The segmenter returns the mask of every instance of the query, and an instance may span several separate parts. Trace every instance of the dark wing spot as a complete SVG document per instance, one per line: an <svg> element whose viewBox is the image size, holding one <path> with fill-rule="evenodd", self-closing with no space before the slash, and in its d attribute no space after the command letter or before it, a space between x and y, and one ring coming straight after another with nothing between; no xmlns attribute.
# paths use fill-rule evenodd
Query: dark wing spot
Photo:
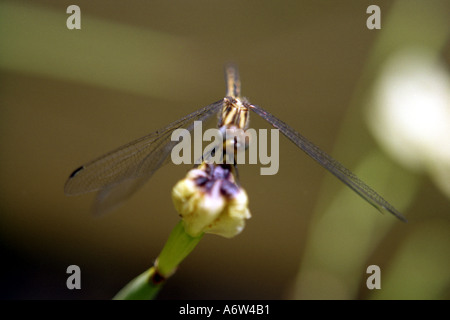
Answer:
<svg viewBox="0 0 450 320"><path fill-rule="evenodd" d="M82 166L73 171L69 177L70 178L72 178L82 170L84 169L84 166Z"/></svg>

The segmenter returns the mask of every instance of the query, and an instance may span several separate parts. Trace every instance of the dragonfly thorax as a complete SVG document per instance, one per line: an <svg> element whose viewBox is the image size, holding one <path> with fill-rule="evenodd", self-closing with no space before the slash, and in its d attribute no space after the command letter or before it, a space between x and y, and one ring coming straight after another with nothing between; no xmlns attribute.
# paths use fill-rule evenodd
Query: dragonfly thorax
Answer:
<svg viewBox="0 0 450 320"><path fill-rule="evenodd" d="M229 155L236 155L237 150L244 150L248 148L249 142L249 138L246 134L249 124L248 102L244 101L239 98L225 97L223 106L219 121L219 128L224 140L224 151Z"/></svg>
<svg viewBox="0 0 450 320"><path fill-rule="evenodd" d="M230 128L234 126L245 131L248 127L249 123L248 102L244 101L239 98L225 97L223 106L219 122L219 127L222 131L222 127Z"/></svg>

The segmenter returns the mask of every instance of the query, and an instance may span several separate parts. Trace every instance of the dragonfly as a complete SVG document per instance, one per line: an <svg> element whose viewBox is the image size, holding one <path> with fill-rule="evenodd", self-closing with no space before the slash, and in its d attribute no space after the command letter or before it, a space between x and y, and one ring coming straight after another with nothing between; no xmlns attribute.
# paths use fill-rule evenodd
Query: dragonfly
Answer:
<svg viewBox="0 0 450 320"><path fill-rule="evenodd" d="M250 110L265 120L310 157L336 177L379 211L390 213L402 221L407 222L406 218L388 202L347 168L291 127L258 105L250 103L246 98L241 97L241 85L237 67L233 64L225 65L226 96L223 98L185 116L161 129L147 135L122 146L98 158L79 167L71 173L65 185L64 190L66 195L77 195L97 191L96 198L94 202L93 211L98 214L110 211L127 199L149 180L158 169L169 162L172 149L179 142L170 140L172 133L177 129L184 128L191 132L194 127L194 122L205 122L214 115L219 115L218 125L219 129L234 127L245 130L249 127Z"/></svg>

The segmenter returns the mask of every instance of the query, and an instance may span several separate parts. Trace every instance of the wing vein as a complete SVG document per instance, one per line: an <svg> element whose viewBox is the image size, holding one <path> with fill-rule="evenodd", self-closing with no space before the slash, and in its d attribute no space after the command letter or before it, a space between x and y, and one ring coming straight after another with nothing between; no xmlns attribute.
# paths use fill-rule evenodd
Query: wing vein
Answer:
<svg viewBox="0 0 450 320"><path fill-rule="evenodd" d="M256 105L249 105L250 109L267 121L273 126L278 129L292 142L313 159L334 175L364 199L381 212L385 211L389 212L401 220L406 222L406 218L396 209L371 188L356 176L355 174L345 167L339 162L315 145L302 135L293 129L281 120L277 118L262 108Z"/></svg>

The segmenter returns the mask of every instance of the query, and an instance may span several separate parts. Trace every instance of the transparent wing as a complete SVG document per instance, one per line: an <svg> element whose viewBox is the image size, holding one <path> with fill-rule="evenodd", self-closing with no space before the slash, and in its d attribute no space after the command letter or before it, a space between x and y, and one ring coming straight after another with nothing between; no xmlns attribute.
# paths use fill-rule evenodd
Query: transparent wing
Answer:
<svg viewBox="0 0 450 320"><path fill-rule="evenodd" d="M352 189L364 199L380 211L385 211L389 212L401 220L405 222L407 221L405 217L371 188L362 181L353 173L336 160L334 159L285 123L260 107L256 105L249 105L250 109L267 121L273 126L278 129L290 140L307 154L344 183Z"/></svg>
<svg viewBox="0 0 450 320"><path fill-rule="evenodd" d="M94 208L94 212L101 213L110 210L133 193L152 176L155 171L168 162L168 157L172 149L178 142L170 139L172 132L177 129L186 127L190 132L194 126L194 121L205 121L218 112L224 101L220 100L186 116L153 133L131 142L80 167L71 174L65 185L64 191L68 195L76 195L99 190Z"/></svg>

